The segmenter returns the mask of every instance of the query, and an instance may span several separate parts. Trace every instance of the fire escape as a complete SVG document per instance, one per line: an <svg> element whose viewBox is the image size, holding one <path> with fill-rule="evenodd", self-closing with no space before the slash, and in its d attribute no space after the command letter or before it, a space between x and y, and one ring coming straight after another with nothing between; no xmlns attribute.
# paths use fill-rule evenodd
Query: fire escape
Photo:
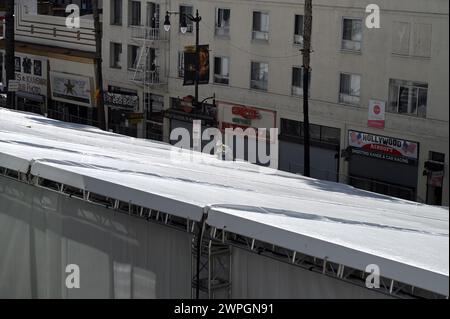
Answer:
<svg viewBox="0 0 450 319"><path fill-rule="evenodd" d="M167 85L167 71L164 65L165 60L163 55L167 50L166 46L168 43L165 33L160 27L160 5L157 3L147 3L147 20L145 26L131 26L131 39L139 48L137 56L134 64L135 68L129 72L129 80L135 84L144 88L144 95L149 94L151 89L161 88Z"/></svg>

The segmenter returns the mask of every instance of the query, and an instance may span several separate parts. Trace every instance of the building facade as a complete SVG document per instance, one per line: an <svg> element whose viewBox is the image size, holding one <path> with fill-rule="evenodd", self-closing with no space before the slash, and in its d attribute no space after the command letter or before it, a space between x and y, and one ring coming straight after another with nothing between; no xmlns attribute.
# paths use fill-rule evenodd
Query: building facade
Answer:
<svg viewBox="0 0 450 319"><path fill-rule="evenodd" d="M310 102L312 176L322 179L343 182L368 190L431 204L448 205L448 119L449 115L448 34L448 0L423 1L417 0L377 1L380 8L380 28L367 28L366 23L368 1L318 0L313 2L312 48ZM264 0L239 2L223 0L201 1L180 0L160 1L111 0L104 3L104 32L103 41L105 86L111 94L134 95L138 105L132 108L110 105L110 125L121 121L120 117L111 122L114 113L120 113L127 125L134 125L135 135L141 137L157 136L168 142L171 129L178 126L189 126L194 115L180 105L179 98L193 95L193 87L183 85L183 50L195 43L195 31L191 22L187 21L187 32L181 32L181 15L171 14L171 31L164 32L163 23L166 11L194 14L197 9L202 18L200 25L200 43L210 45L210 83L200 86L200 99L215 96L217 108L212 114L218 127L245 120L245 127L260 127L269 123L279 129L279 168L296 173L303 172L302 99L302 79L303 3L291 0ZM259 118L243 119L229 110L247 109L257 110ZM181 111L174 117L174 109Z"/></svg>
<svg viewBox="0 0 450 319"><path fill-rule="evenodd" d="M68 28L66 18L66 6L72 1L57 1L53 2L37 0L21 0L16 2L15 9L15 65L16 79L19 83L19 90L16 94L16 108L45 115L51 118L72 122L95 125L97 116L95 93L97 89L95 85L95 42L93 20L87 1L72 2L78 4L80 9L80 23L79 28ZM4 47L4 41L0 41L0 62L5 54ZM2 64L2 77L5 78L5 68Z"/></svg>

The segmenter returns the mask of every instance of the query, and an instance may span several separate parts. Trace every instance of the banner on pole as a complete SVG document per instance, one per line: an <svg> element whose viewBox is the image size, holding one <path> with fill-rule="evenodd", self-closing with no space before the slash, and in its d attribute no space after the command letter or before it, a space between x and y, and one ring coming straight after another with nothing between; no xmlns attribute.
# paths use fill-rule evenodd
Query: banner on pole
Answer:
<svg viewBox="0 0 450 319"><path fill-rule="evenodd" d="M197 69L196 68L197 60L199 68L198 73L198 84L208 84L209 82L210 65L209 60L209 45L200 45L198 55L195 49L195 46L191 46L185 47L184 56L184 79L183 86L190 86L195 85Z"/></svg>

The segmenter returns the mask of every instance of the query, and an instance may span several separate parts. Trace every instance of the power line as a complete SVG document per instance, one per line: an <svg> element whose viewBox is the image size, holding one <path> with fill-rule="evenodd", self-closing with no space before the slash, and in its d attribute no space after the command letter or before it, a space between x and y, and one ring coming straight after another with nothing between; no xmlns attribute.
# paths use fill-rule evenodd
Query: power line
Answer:
<svg viewBox="0 0 450 319"><path fill-rule="evenodd" d="M229 42L229 46L230 46L238 50L248 54L251 55L268 59L286 59L296 57L300 57L301 55L301 53L293 55L281 56L268 56L255 53L254 53L243 48L233 43L230 38ZM208 25L202 20L201 23L208 29L212 31L216 31Z"/></svg>

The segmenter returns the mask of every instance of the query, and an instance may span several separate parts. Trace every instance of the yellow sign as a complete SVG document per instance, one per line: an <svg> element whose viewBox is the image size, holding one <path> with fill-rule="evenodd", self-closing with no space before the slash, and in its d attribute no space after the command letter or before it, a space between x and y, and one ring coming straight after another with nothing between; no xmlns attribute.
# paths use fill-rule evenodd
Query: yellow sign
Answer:
<svg viewBox="0 0 450 319"><path fill-rule="evenodd" d="M195 53L196 51L196 47L192 45L188 46L185 46L185 52L190 53Z"/></svg>

